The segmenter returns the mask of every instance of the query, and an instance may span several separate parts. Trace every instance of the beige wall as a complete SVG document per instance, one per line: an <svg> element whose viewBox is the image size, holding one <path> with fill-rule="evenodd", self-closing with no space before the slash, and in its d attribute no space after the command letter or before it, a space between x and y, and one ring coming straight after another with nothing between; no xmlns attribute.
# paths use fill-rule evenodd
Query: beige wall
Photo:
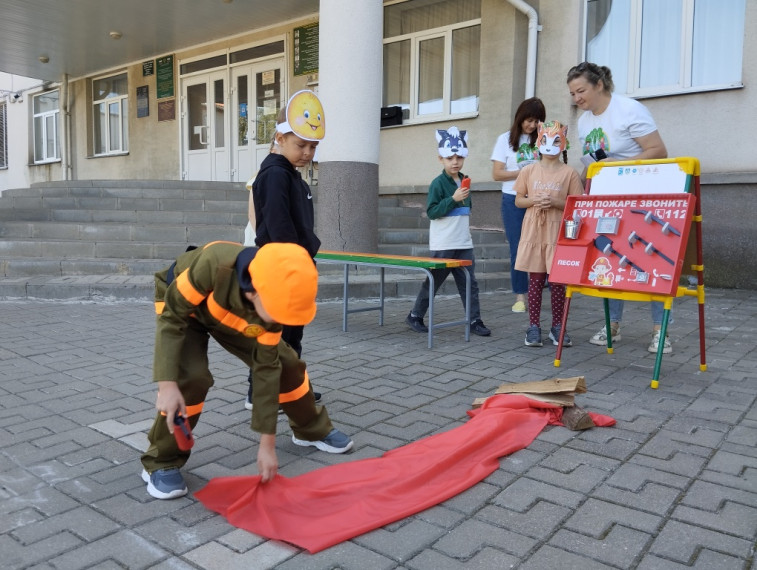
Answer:
<svg viewBox="0 0 757 570"><path fill-rule="evenodd" d="M700 160L703 173L755 171L754 158L747 152L736 152L728 134L740 132L744 125L757 125L757 97L753 87L757 81L757 2L747 2L743 74L744 88L711 92L643 99L655 119L671 156L694 156ZM497 136L508 129L516 108L524 96L527 28L528 19L505 0L482 0L481 98L478 118L455 121L458 127L469 129L470 152L464 171L473 178L474 188L497 188L491 180L489 156ZM565 0L558 2L528 0L538 13L542 30L538 35L538 51L535 95L543 100L547 109L547 117L569 123L569 139L577 139L576 124L580 111L572 104L565 80L567 70L582 60L581 33L583 1ZM449 121L421 125L386 128L382 130L380 181L383 193L421 193L440 169L434 155L433 129L449 127ZM581 168L577 144L569 154L569 163L577 169Z"/></svg>
<svg viewBox="0 0 757 570"><path fill-rule="evenodd" d="M91 97L89 93L90 78L73 81L71 87L72 109L73 177L80 179L122 178L180 179L179 120L181 87L177 69L181 61L228 49L251 45L278 37L286 36L287 92L291 93L306 86L306 77L292 77L291 70L290 40L292 28L315 20L307 19L181 51L175 52L177 119L165 122L157 122L155 75L142 78L141 61L128 66L130 105L130 152L125 157L91 157ZM757 122L757 99L753 87L757 79L757 2L747 2L743 76L744 88L714 92L643 99L656 119L671 156L691 155L700 159L703 172L755 172L754 161L750 153L737 151L729 136ZM498 185L491 180L490 154L497 136L508 129L516 108L524 96L528 18L505 0L482 0L481 91L478 117L453 121L459 128L469 130L470 152L464 171L471 176L476 190L496 190ZM582 0L543 1L529 0L539 14L538 55L535 94L544 100L549 117L569 122L571 136L575 139L578 111L571 103L565 80L566 71L581 59ZM379 182L382 193L423 193L429 182L441 170L435 152L434 129L449 127L452 121L386 128L381 132ZM135 88L141 85L149 85L150 117L137 119ZM63 176L58 166L28 169L27 176L30 182ZM571 166L579 167L577 148L569 153Z"/></svg>
<svg viewBox="0 0 757 570"><path fill-rule="evenodd" d="M179 76L179 67L183 60L194 59L231 48L237 49L276 38L286 37L287 93L306 88L307 76L291 76L290 53L290 33L293 28L312 22L312 18L281 26L174 53L176 116L172 121L158 121L156 75L142 77L142 62L138 62L127 67L129 86L129 153L122 156L92 157L91 90L91 77L72 82L71 89L73 114L72 145L76 152L73 161L74 177L78 179L180 179L180 140L181 84ZM137 118L136 88L145 85L149 86L149 117ZM115 69L112 73L118 73L123 69Z"/></svg>

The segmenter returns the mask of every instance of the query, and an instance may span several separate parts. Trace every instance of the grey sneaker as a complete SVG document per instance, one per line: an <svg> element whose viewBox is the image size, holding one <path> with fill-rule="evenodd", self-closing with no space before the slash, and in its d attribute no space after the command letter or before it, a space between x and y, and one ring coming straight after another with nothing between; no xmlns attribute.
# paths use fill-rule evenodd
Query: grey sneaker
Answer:
<svg viewBox="0 0 757 570"><path fill-rule="evenodd" d="M530 325L527 331L525 342L525 346L535 347L539 347L543 346L541 334L541 328L536 325Z"/></svg>
<svg viewBox="0 0 757 570"><path fill-rule="evenodd" d="M553 345L558 346L561 325L557 325L550 329L549 338L552 341ZM572 342L567 332L564 333L563 341L562 346L567 347L572 347Z"/></svg>
<svg viewBox="0 0 757 570"><path fill-rule="evenodd" d="M182 476L178 468L170 468L166 469L159 469L149 474L143 469L141 476L144 482L147 483L147 492L153 497L159 499L171 499L180 497L186 495L188 491Z"/></svg>
<svg viewBox="0 0 757 570"><path fill-rule="evenodd" d="M607 346L607 337L606 326L604 326L590 338L589 343L600 346ZM612 343L614 344L622 339L619 328L613 328L611 324L612 338Z"/></svg>
<svg viewBox="0 0 757 570"><path fill-rule="evenodd" d="M301 440L294 435L291 437L294 444L305 447L310 446L314 446L318 449L325 452L337 454L344 453L350 450L353 446L353 442L348 436L336 429L333 429L327 436L320 440L315 441Z"/></svg>
<svg viewBox="0 0 757 570"><path fill-rule="evenodd" d="M654 332L652 340L648 348L648 352L656 354L658 351L660 340L661 335L659 330ZM670 341L668 336L666 335L663 346L663 354L668 354L672 353L672 345Z"/></svg>

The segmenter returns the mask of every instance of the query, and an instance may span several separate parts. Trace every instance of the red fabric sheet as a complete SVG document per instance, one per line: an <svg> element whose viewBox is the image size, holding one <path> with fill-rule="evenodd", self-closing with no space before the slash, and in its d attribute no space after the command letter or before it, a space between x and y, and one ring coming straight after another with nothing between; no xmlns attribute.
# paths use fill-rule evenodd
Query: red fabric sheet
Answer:
<svg viewBox="0 0 757 570"><path fill-rule="evenodd" d="M223 515L233 525L265 537L289 542L314 553L369 531L424 510L460 493L482 480L499 467L499 458L528 446L547 424L561 425L562 408L520 396L500 395L488 398L481 408L468 412L472 419L458 427L387 452L380 457L330 466L291 478L278 475L267 484L261 484L259 476L226 477L213 479L195 495L207 508ZM614 420L608 416L590 414L597 425L614 425Z"/></svg>

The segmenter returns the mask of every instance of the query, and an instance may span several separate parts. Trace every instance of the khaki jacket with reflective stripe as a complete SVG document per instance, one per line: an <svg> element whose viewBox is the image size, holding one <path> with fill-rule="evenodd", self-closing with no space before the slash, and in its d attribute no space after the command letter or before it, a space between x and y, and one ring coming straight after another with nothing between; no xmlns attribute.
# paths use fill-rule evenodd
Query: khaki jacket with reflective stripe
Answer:
<svg viewBox="0 0 757 570"><path fill-rule="evenodd" d="M155 298L157 321L153 374L153 381L178 381L181 353L185 340L185 333L189 319L194 319L205 327L212 336L232 337L240 335L250 339L250 357L255 383L255 403L265 403L253 416L253 429L262 433L275 433L278 405L281 365L279 354L282 326L275 323L266 323L258 316L252 304L243 297L235 266L237 255L245 248L240 244L229 242L214 242L180 255L172 269L173 279L168 285L170 267L155 274Z"/></svg>

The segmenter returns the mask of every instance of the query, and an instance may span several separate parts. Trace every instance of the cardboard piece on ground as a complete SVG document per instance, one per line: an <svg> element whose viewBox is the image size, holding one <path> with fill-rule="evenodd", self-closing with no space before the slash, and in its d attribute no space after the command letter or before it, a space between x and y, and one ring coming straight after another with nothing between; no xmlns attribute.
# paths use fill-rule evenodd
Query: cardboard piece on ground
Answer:
<svg viewBox="0 0 757 570"><path fill-rule="evenodd" d="M574 394L587 392L584 375L567 378L556 378L539 381L524 382L501 385L494 394L502 394L521 395L539 401L555 404L569 409L575 405ZM479 408L487 398L475 398L472 408Z"/></svg>
<svg viewBox="0 0 757 570"><path fill-rule="evenodd" d="M508 393L520 393L531 394L538 393L542 394L549 393L586 393L585 376L577 376L568 378L556 378L539 381L525 382L501 385L496 391L497 394Z"/></svg>

